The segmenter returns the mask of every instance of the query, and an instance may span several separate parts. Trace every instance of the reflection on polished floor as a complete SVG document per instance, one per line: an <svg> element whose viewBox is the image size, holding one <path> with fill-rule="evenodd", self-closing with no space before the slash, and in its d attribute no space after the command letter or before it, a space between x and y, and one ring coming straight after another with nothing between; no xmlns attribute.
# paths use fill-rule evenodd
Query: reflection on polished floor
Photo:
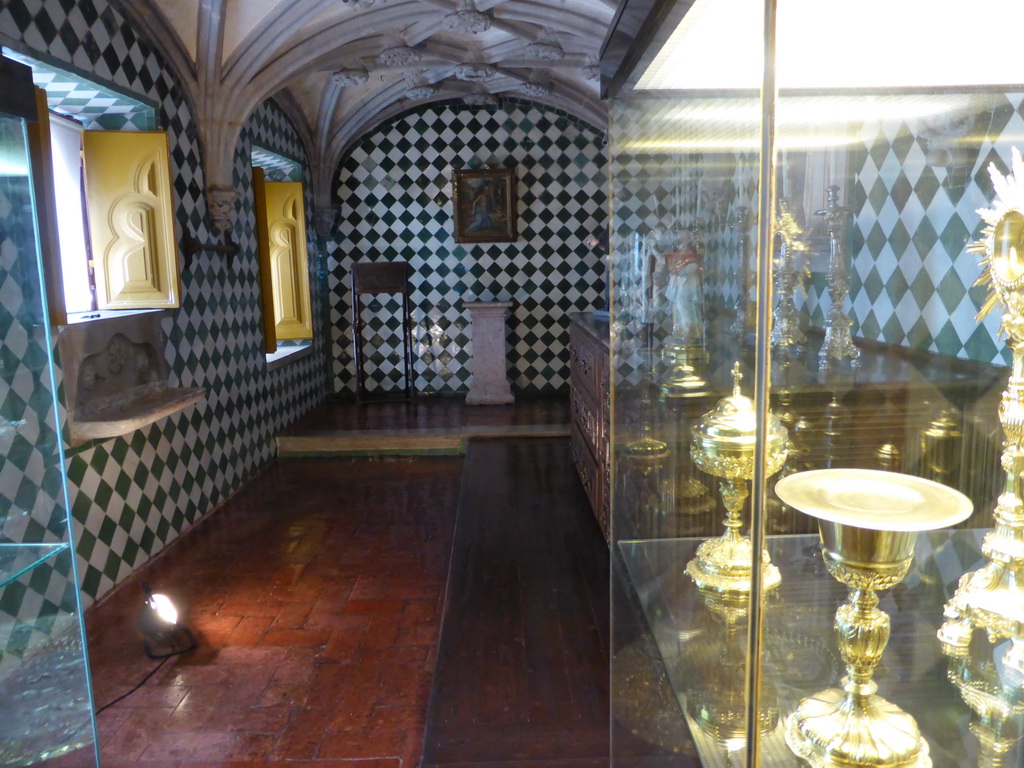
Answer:
<svg viewBox="0 0 1024 768"><path fill-rule="evenodd" d="M359 406L351 399L334 399L305 415L277 438L280 455L307 455L370 452L415 453L463 453L466 439L530 436L567 436L569 420L568 400L564 394L555 394L518 395L515 404L503 405L467 406L461 396L419 396L409 402L397 401L371 402Z"/></svg>
<svg viewBox="0 0 1024 768"><path fill-rule="evenodd" d="M448 633L439 651L442 616L460 497L491 493L486 535L534 552L531 572L548 574L546 580L508 584L480 570L450 577L449 605L471 584L484 585L506 606L519 601L563 624L537 636L576 629L546 656L556 674L537 679L526 670L535 655L495 668L496 677L465 680L485 692L508 683L506 702L534 702L532 712L502 711L505 722L528 722L551 690L564 690L556 704L563 718L592 722L596 733L607 733L607 641L598 628L607 624L605 559L594 555L606 550L569 461L567 439L483 441L492 448L483 462L451 456L279 459L227 503L87 614L87 625L97 708L126 693L158 665L144 656L135 624L142 601L142 580L176 599L201 643L196 650L165 662L139 689L99 714L100 747L104 768L213 768L268 768L272 766L402 768L420 765L429 700L471 703L474 689L430 693L439 657L487 656L481 637L503 638L506 624ZM450 403L430 412L430 418L511 424L538 420L540 435L567 410L553 402L526 416L520 411L460 415ZM494 488L514 489L522 466L540 467L538 477L563 495L534 515L517 515L514 504L538 504L547 486L538 482L526 498L516 492L495 495ZM523 526L542 524L555 510L577 534L576 550L566 551L560 534L545 547L531 547L535 533ZM389 406L372 406L364 414L340 413L337 406L323 410L320 419L348 425ZM437 765L470 765L457 750L434 754ZM588 583L597 602L566 599ZM581 765L562 742L562 760L543 764ZM537 609L553 596L562 595L558 611ZM579 757L594 758L595 743L588 738ZM492 738L478 728L476 750ZM464 467L475 461L485 469L463 474ZM503 724L495 721L494 739L502 741Z"/></svg>
<svg viewBox="0 0 1024 768"><path fill-rule="evenodd" d="M278 461L86 617L97 708L127 691L156 665L144 656L135 623L142 601L141 578L172 597L185 610L184 621L199 635L199 648L169 661L140 689L98 716L101 754L105 768L231 766L235 768L298 765L318 768L353 764L365 768L393 768L418 764L425 710L436 653L442 602L462 466L458 457L395 460L297 459Z"/></svg>

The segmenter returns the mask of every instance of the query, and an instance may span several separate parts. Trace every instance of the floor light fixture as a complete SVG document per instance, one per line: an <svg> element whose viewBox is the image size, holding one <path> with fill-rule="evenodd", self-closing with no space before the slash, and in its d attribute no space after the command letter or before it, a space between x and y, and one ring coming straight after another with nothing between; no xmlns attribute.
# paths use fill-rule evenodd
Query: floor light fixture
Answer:
<svg viewBox="0 0 1024 768"><path fill-rule="evenodd" d="M139 618L139 628L144 637L143 646L148 657L152 659L161 659L189 651L196 647L197 642L194 635L187 626L178 623L178 611L165 594L153 593L149 584L142 582L146 600Z"/></svg>

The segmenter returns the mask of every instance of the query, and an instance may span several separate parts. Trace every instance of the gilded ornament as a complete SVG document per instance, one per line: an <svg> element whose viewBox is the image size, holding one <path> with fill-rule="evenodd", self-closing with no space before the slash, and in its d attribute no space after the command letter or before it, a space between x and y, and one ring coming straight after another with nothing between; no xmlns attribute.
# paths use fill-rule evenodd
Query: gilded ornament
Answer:
<svg viewBox="0 0 1024 768"><path fill-rule="evenodd" d="M1024 490L1021 483L1024 470L1024 160L1015 146L1012 150L1012 170L1006 177L991 163L989 171L996 194L993 208L978 210L986 225L979 240L968 246L968 251L982 256L983 273L976 284L991 287L979 314L979 321L1001 303L1003 310L1000 332L1006 333L1012 354L1011 372L998 409L998 415L1005 437L1001 466L1006 475L1003 493L999 496L994 512L995 527L983 540L982 553L988 561L982 568L961 577L956 591L944 610L944 623L937 634L948 654L966 653L974 629L984 629L992 640L1000 638L1024 639Z"/></svg>
<svg viewBox="0 0 1024 768"><path fill-rule="evenodd" d="M917 532L955 524L971 514L971 501L957 491L924 478L874 470L826 469L793 474L777 482L775 491L784 503L818 519L822 553L828 572L850 590L848 600L837 608L834 623L837 641L846 670L838 688L827 689L803 699L786 721L785 738L791 750L813 768L851 768L858 765L876 768L931 768L929 747L912 716L878 695L873 675L890 637L890 618L878 608L877 590L891 588L903 580L912 565Z"/></svg>
<svg viewBox="0 0 1024 768"><path fill-rule="evenodd" d="M811 273L803 261L804 255L810 251L803 229L793 217L787 201L779 199L776 217L775 232L781 243L778 255L775 260L775 292L778 296L778 302L773 313L773 323L771 341L776 350L794 355L802 350L807 338L800 326L800 315L795 304L795 295Z"/></svg>
<svg viewBox="0 0 1024 768"><path fill-rule="evenodd" d="M732 371L734 382L732 395L724 398L693 427L690 455L696 466L705 472L722 479L720 490L727 512L724 535L703 542L697 550L696 557L687 564L686 571L703 592L718 595L715 599L745 607L751 588L751 573L754 555L751 540L739 532L742 526L741 513L748 495L747 482L754 474L757 442L756 415L754 402L740 393L741 375L738 361ZM766 471L769 476L781 468L786 459L788 437L785 429L774 415L769 414L767 429ZM767 551L762 551L763 575L763 589L766 594L778 587L781 581L780 572L770 561Z"/></svg>

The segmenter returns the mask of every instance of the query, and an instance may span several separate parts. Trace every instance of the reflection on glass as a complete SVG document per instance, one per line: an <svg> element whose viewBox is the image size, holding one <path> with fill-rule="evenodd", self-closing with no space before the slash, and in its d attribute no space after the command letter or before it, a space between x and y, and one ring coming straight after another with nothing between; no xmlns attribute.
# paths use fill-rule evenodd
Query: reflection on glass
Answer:
<svg viewBox="0 0 1024 768"><path fill-rule="evenodd" d="M850 331L851 321L845 310L845 305L849 292L849 268L847 251L848 221L852 210L839 204L840 187L833 184L826 188L827 204L825 209L815 211L815 215L824 217L825 225L829 240L830 253L827 282L830 305L825 326L825 338L819 353L819 365L825 368L847 360L856 366L860 353L852 339Z"/></svg>
<svg viewBox="0 0 1024 768"><path fill-rule="evenodd" d="M963 655L947 647L952 654L949 659L948 677L972 712L970 730L978 740L977 768L999 768L1003 766L1018 765L1023 756L1018 754L1016 762L1011 763L1006 760L1019 746L1024 735L1024 671L1007 664L1007 656L1011 651L1011 642L990 643L980 635L976 635Z"/></svg>
<svg viewBox="0 0 1024 768"><path fill-rule="evenodd" d="M800 314L795 302L797 294L802 288L810 273L805 260L810 247L805 238L802 227L797 223L790 210L788 201L780 199L777 203L775 232L779 245L774 267L775 291L778 298L773 314L771 342L776 351L783 355L796 355L803 351L807 338L801 327Z"/></svg>

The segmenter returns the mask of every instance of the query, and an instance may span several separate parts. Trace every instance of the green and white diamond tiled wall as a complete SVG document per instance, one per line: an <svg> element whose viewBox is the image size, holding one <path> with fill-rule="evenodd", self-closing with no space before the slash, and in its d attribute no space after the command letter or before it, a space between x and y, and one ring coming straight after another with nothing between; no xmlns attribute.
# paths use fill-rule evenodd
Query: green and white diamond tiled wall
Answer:
<svg viewBox="0 0 1024 768"><path fill-rule="evenodd" d="M302 143L286 115L271 101L257 108L245 126L235 149L235 182L241 194L233 237L243 247L230 270L218 254L200 253L182 277L183 306L163 320L171 386L204 386L209 394L203 403L122 438L89 444L69 452L67 470L83 595L87 603L98 598L226 498L274 456L273 437L280 428L324 398L328 392L323 305L315 307L318 336L313 354L269 371L264 352L251 179L252 145L298 162L308 183L309 163ZM0 6L0 38L6 47L48 64L37 77L56 84L54 106L66 111L89 106L88 119L99 127L126 129L153 127L129 117L146 113L123 105L133 102L154 106L155 124L169 131L178 227L204 241L210 241L196 126L186 101L160 55L104 0L84 0L72 4L49 0L13 0ZM310 241L310 269L315 298L323 299L323 256ZM308 232L313 233L311 200L307 199ZM91 83L98 87L89 95L81 89ZM99 106L110 106L114 113L99 114ZM19 607L4 604L0 611L11 612ZM78 78L73 88L68 73Z"/></svg>
<svg viewBox="0 0 1024 768"><path fill-rule="evenodd" d="M354 390L351 324L350 264L357 261L404 260L411 264L411 298L414 327L414 371L416 391L447 393L466 391L471 372L472 330L462 300L512 300L514 305L509 322L509 371L514 389L532 391L565 389L568 381L568 326L571 313L603 307L605 272L603 255L585 243L588 238L606 227L607 215L604 133L559 111L507 98L496 108L472 108L453 101L424 106L390 121L359 141L342 161L335 192L341 208L329 263L335 390ZM451 183L453 168L514 167L517 181L519 239L512 244L455 244L452 225ZM380 391L401 389L402 354L398 300L382 295L364 303L368 388Z"/></svg>
<svg viewBox="0 0 1024 768"><path fill-rule="evenodd" d="M977 209L990 207L994 195L987 167L993 163L1003 174L1008 170L1011 146L1024 143L1024 93L919 96L916 106L925 106L923 117L845 125L846 193L840 203L852 210L849 232L850 294L847 305L854 336L984 362L1009 363L1009 351L998 335L999 313L995 311L979 323L976 317L986 291L973 285L981 271L977 255L966 252L966 246L979 237L983 224ZM617 271L628 259L633 233L656 234L658 228L679 224L688 228L697 217L705 222L705 296L709 321L722 309L731 310L739 294L738 232L728 227L740 205L751 211L749 236L756 238L757 154L706 151L675 154L650 149L652 138L668 136L681 142L719 141L724 130L734 142L740 139L726 121L719 125L701 124L696 116L688 122L689 135L673 125L672 110L653 99L640 110L629 105L611 110L611 172L615 213L613 237L613 285L628 283ZM818 268L796 298L807 323L822 328L830 306L824 269ZM800 212L815 247L824 255L829 247L811 210ZM782 155L779 166L801 178L806 154ZM691 169L690 175L680 175L679 167ZM719 215L721 205L729 211L724 218Z"/></svg>
<svg viewBox="0 0 1024 768"><path fill-rule="evenodd" d="M1024 140L1024 93L1000 93L974 97L947 123L922 119L865 126L862 146L851 156L864 158L853 170L854 185L850 205L855 211L852 306L853 332L867 338L986 362L1009 363L1009 351L998 337L999 312L992 313L980 324L975 319L986 289L972 287L981 271L977 256L966 252L965 246L977 239L983 226L977 209L990 207L994 195L987 167L993 162L1002 173L1008 171L1011 145Z"/></svg>
<svg viewBox="0 0 1024 768"><path fill-rule="evenodd" d="M218 254L200 253L183 277L184 305L163 320L172 386L203 386L209 392L206 402L124 438L86 445L69 452L66 464L84 598L93 601L211 510L272 458L274 433L330 393L353 390L350 265L357 260L406 260L412 265L415 390L432 393L464 392L471 374L472 330L462 300L512 299L515 306L509 325L509 364L516 390L559 390L567 384L567 330L570 313L603 306L606 273L603 255L585 243L607 226L609 207L617 209L611 251L625 254L632 233L703 221L708 312L733 309L743 282L735 215L740 205L756 211L757 153L684 151L672 156L649 146L618 147L609 169L604 131L551 108L507 98L496 107L472 108L453 101L422 106L390 119L356 142L336 169L334 194L340 214L324 242L314 240L309 157L288 115L271 100L251 114L233 151L235 184L241 194L233 236L243 249L230 270ZM853 209L851 310L856 335L984 361L1006 361L995 315L977 324L980 291L971 288L980 267L963 246L979 234L978 210L993 199L986 166L993 161L1005 171L1010 145L1024 135L1024 93L990 94L971 102L946 123L926 118L860 125L847 153L848 199L841 202ZM52 105L99 127L133 130L158 126L169 130L178 228L210 241L197 127L187 101L163 59L106 0L10 0L0 5L0 43L43 64L35 77L53 90ZM269 165L280 158L306 182L311 283L314 287L315 337L313 352L281 367L269 368L264 353L250 167L254 158ZM510 244L455 244L452 229L452 170L497 165L516 169L520 239ZM370 387L385 391L402 387L398 303L390 296L367 303ZM669 111L652 106L636 124L613 122L612 143L648 139L673 119ZM820 271L810 282L800 303L811 322L821 325L829 304ZM985 139L974 143L955 140L956 130ZM6 356L19 361L32 353L10 347ZM31 600L42 600L48 586L42 585Z"/></svg>

